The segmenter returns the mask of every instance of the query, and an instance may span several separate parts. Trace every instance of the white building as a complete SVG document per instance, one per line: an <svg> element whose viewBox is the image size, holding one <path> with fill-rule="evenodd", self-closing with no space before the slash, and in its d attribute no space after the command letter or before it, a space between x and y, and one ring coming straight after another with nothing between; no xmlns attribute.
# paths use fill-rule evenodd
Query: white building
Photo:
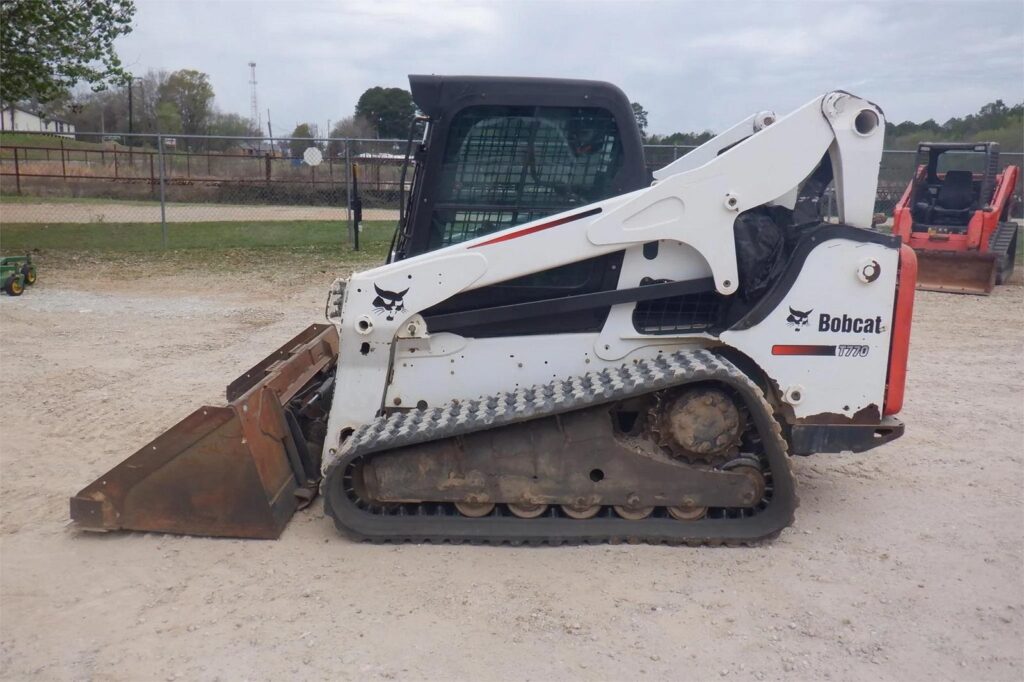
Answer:
<svg viewBox="0 0 1024 682"><path fill-rule="evenodd" d="M56 118L49 118L15 105L2 104L0 108L0 131L10 132L17 131L50 133L66 137L72 137L75 132L75 125Z"/></svg>

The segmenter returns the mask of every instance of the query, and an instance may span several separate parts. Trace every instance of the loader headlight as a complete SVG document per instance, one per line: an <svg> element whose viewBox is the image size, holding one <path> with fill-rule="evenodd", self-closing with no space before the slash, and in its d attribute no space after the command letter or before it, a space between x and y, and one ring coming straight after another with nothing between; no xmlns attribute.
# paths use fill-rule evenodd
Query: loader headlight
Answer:
<svg viewBox="0 0 1024 682"><path fill-rule="evenodd" d="M355 321L355 328L357 332L362 335L369 335L373 330L373 321L366 315L362 315Z"/></svg>

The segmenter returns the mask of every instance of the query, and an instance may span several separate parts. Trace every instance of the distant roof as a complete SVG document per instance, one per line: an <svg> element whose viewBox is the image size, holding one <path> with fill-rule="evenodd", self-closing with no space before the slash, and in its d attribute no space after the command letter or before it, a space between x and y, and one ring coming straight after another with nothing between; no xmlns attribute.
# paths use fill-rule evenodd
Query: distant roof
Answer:
<svg viewBox="0 0 1024 682"><path fill-rule="evenodd" d="M0 108L7 110L15 110L38 117L39 118L54 122L69 123L67 120L38 111L34 111L30 109L25 105L0 103Z"/></svg>

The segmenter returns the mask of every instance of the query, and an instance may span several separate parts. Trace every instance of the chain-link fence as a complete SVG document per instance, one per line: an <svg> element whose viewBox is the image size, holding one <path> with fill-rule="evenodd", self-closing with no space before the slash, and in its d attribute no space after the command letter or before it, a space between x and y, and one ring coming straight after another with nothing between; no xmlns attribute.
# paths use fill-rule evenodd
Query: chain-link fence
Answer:
<svg viewBox="0 0 1024 682"><path fill-rule="evenodd" d="M349 199L357 182L364 222L396 224L403 185L402 167L407 142L394 140L317 138L258 139L233 137L108 134L43 135L18 132L0 134L0 209L4 225L90 223L162 225L165 244L169 225L235 223L241 225L329 223L348 232L347 239L352 241ZM411 176L404 179L405 192L411 186Z"/></svg>
<svg viewBox="0 0 1024 682"><path fill-rule="evenodd" d="M349 199L357 183L364 223L388 234L398 220L400 203L411 187L411 172L402 174L407 143L403 140L320 138L263 138L84 133L71 136L6 132L0 135L0 216L4 225L107 223L120 226L159 225L162 245L168 245L168 234L177 226L230 225L234 230L255 233L269 225L294 230L297 239L315 229L328 229L333 239L351 243L354 237ZM883 156L875 211L889 217L914 172L916 157L914 151L886 151ZM645 145L645 157L649 170L658 169L694 149L683 145ZM1002 153L1001 165L1024 163L1020 153ZM1016 189L1015 214L1021 211L1021 186Z"/></svg>

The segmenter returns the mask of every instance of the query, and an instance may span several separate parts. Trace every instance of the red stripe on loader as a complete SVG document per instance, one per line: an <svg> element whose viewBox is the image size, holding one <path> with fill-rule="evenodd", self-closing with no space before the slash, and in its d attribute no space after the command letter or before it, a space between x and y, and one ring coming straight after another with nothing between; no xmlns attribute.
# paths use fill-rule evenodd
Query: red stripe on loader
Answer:
<svg viewBox="0 0 1024 682"><path fill-rule="evenodd" d="M783 344L772 345L772 355L785 356L834 356L836 352L836 345L805 345Z"/></svg>
<svg viewBox="0 0 1024 682"><path fill-rule="evenodd" d="M502 235L481 243L469 245L467 248L471 249L493 244L507 241L571 222L600 213L602 209L599 207L571 216L564 217L534 226L525 228L514 232Z"/></svg>

